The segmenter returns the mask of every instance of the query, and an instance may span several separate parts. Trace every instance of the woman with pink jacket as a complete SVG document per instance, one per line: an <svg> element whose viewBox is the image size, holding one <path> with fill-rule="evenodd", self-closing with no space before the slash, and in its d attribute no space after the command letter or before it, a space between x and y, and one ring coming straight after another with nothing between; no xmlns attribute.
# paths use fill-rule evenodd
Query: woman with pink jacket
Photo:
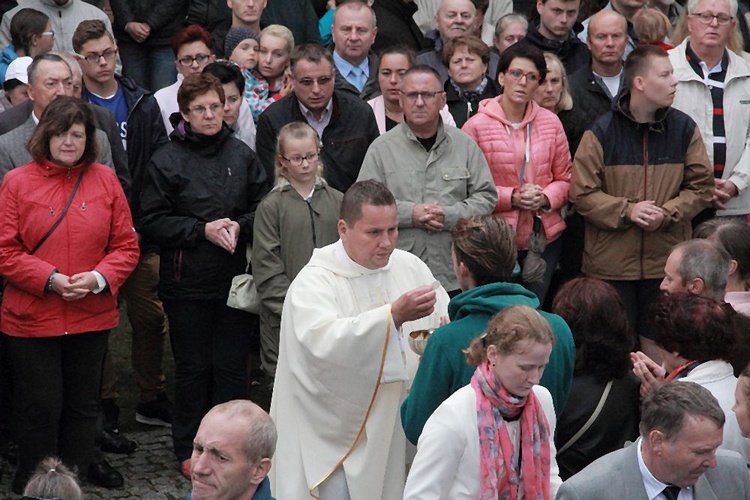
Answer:
<svg viewBox="0 0 750 500"><path fill-rule="evenodd" d="M522 269L520 283L535 293L543 305L561 250L560 237L565 226L560 210L567 204L572 164L567 140L562 125L555 114L541 107L532 100L535 92L546 76L546 63L541 51L529 45L517 44L505 50L500 59L498 81L504 91L500 96L482 101L477 114L466 122L462 129L476 141L487 159L497 190L498 200L494 213L505 218L516 231L516 242L519 250L518 261Z"/></svg>

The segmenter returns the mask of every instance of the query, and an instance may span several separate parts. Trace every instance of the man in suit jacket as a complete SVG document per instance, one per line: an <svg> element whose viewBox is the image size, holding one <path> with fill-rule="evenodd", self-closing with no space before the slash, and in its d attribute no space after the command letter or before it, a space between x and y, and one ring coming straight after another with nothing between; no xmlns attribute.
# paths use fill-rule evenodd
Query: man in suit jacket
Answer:
<svg viewBox="0 0 750 500"><path fill-rule="evenodd" d="M94 112L98 130L104 133L98 135L103 154L109 150L109 159L105 161L106 157L100 155L100 162L113 167L126 195L130 195L131 178L129 173L127 156L123 146L118 127L112 112L104 108L89 104L90 109ZM3 135L25 124L30 118L35 108L39 108L38 113L33 113L38 119L49 101L42 98L45 102L41 103L36 99L27 101L0 114L0 135ZM57 93L79 97L82 84L82 72L77 62L71 57L73 65L60 53L49 53L50 55L62 57L61 61L65 63L70 67L73 85L63 91L59 89L53 91L57 96ZM12 167L3 165L3 174ZM28 83L32 85L31 78Z"/></svg>
<svg viewBox="0 0 750 500"><path fill-rule="evenodd" d="M717 401L707 389L692 382L668 383L653 391L642 403L641 438L629 447L605 455L563 483L557 494L557 500L591 500L605 498L615 498L619 500L672 500L690 498L698 500L750 499L750 479L745 461L736 453L716 450L722 444L725 416Z"/></svg>

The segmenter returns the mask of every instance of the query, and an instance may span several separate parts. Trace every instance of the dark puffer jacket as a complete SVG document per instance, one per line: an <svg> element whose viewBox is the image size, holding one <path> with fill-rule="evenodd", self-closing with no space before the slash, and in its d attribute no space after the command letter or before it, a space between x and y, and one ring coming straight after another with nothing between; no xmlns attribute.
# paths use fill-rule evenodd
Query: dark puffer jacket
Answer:
<svg viewBox="0 0 750 500"><path fill-rule="evenodd" d="M244 272L246 265L244 244L252 241L254 215L258 204L270 188L264 171L254 152L246 145L233 137L230 129L226 125L217 135L209 136L194 133L177 112L170 118L175 128L171 136L171 141L155 153L147 169L142 190L140 226L145 237L159 245L161 250L160 295L163 300L226 300L232 277ZM240 225L238 249L233 255L205 239L205 223L227 217Z"/></svg>
<svg viewBox="0 0 750 500"><path fill-rule="evenodd" d="M596 80L589 63L587 65L569 76L569 87L571 95L573 99L573 106L579 113L584 120L584 130L588 129L597 119L613 109L612 100L608 94ZM624 91L625 84L624 80L621 80L621 92Z"/></svg>
<svg viewBox="0 0 750 500"><path fill-rule="evenodd" d="M445 82L444 89L446 93L447 105L450 113L454 119L456 128L461 128L466 122L470 118L475 115L479 108L479 104L482 100L492 98L501 94L501 89L496 80L489 78L484 89L481 93L474 92L459 94L451 80Z"/></svg>

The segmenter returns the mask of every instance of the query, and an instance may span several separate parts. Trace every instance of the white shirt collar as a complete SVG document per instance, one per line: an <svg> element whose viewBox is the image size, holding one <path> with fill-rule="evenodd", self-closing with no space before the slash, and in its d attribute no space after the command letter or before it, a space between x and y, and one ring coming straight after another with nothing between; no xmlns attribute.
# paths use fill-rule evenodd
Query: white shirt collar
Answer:
<svg viewBox="0 0 750 500"><path fill-rule="evenodd" d="M656 479L647 467L643 458L642 449L643 438L641 436L633 446L637 446L637 455L639 468L641 473L648 500L667 500L661 493L668 485ZM693 500L693 488L681 488L678 500Z"/></svg>

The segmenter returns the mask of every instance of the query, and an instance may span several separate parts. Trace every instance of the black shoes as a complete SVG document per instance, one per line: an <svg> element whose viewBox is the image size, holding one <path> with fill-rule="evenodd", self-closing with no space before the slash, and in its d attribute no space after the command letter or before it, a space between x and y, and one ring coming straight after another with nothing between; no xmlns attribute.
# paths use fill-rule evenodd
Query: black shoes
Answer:
<svg viewBox="0 0 750 500"><path fill-rule="evenodd" d="M119 454L131 454L136 450L137 446L136 442L120 435L118 431L105 429L99 435L98 443L102 451Z"/></svg>
<svg viewBox="0 0 750 500"><path fill-rule="evenodd" d="M123 486L124 482L123 476L116 470L105 460L90 464L87 479L94 485L110 489L113 488L119 488Z"/></svg>
<svg viewBox="0 0 750 500"><path fill-rule="evenodd" d="M147 425L156 426L171 427L172 418L169 401L163 392L156 400L144 403L140 403L137 407L135 418L137 422Z"/></svg>

